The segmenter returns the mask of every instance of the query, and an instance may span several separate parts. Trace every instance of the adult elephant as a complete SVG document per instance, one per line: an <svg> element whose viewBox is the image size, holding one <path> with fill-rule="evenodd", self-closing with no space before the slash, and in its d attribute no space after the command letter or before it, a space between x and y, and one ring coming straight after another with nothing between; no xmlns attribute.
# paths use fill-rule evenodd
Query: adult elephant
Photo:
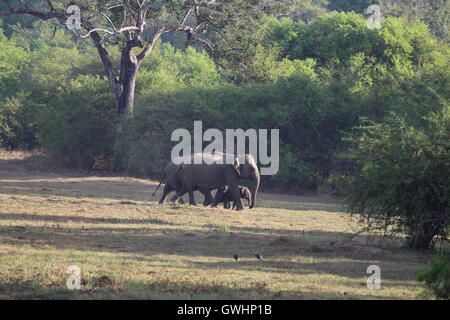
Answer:
<svg viewBox="0 0 450 320"><path fill-rule="evenodd" d="M171 161L169 161L166 166L164 172L163 176L159 184L155 190L152 195L154 196L161 184L165 181L163 192L159 202L161 204L165 202L167 195L174 191L177 193L181 191L183 187L182 175L180 169L182 165L178 165ZM204 195L204 200L203 205L206 206L210 205L213 201L211 190L199 188L195 188ZM174 195L171 200L175 202L176 201L182 201L181 196Z"/></svg>
<svg viewBox="0 0 450 320"><path fill-rule="evenodd" d="M178 192L176 196L182 196L185 192L189 193L189 204L196 205L193 195L193 191L197 189L205 189L210 190L219 189L213 201L212 206L217 206L223 195L223 191L227 188L230 193L238 211L243 210L243 206L239 186L239 179L249 179L253 181L250 187L251 194L250 203L250 208L254 207L256 203L256 197L260 183L260 174L253 156L249 154L239 155L238 156L224 153L216 153L212 154L194 154L190 156L190 161L186 161L181 164L181 168L178 169L181 173L183 185L183 189ZM199 160L196 163L195 159Z"/></svg>

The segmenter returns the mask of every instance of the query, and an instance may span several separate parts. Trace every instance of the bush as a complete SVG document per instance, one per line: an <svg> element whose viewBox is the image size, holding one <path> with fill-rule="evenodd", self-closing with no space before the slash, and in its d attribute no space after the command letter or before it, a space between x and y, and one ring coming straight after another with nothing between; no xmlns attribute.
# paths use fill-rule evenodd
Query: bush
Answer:
<svg viewBox="0 0 450 320"><path fill-rule="evenodd" d="M27 148L35 146L32 129L32 123L29 118L29 111L26 107L27 94L23 92L21 80L23 70L22 66L28 58L28 54L25 50L16 47L14 42L8 40L0 31L0 147L6 149Z"/></svg>
<svg viewBox="0 0 450 320"><path fill-rule="evenodd" d="M102 79L92 76L81 76L70 82L67 88L53 101L40 112L38 122L38 133L42 145L59 165L76 168L94 169L97 162L101 162L112 157L114 144L114 124L117 117L114 97L107 83ZM109 165L103 163L102 166L107 169Z"/></svg>
<svg viewBox="0 0 450 320"><path fill-rule="evenodd" d="M448 107L440 112L432 114L425 118L426 125L422 128L417 128L407 125L405 121L395 116L381 124L372 124L359 127L358 132L348 139L354 145L350 151L354 160L360 165L360 170L349 178L350 195L347 201L348 208L353 212L362 213L362 219L368 223L368 229L379 229L391 232L399 232L408 236L408 246L412 248L428 248L433 246L435 240L439 238L446 240L450 224L450 110Z"/></svg>
<svg viewBox="0 0 450 320"><path fill-rule="evenodd" d="M425 296L434 296L438 299L449 300L450 298L450 252L442 252L433 257L433 258L429 265L428 269L418 271L416 275L418 281L424 282L427 289L425 292Z"/></svg>
<svg viewBox="0 0 450 320"><path fill-rule="evenodd" d="M240 87L225 85L219 88L208 88L202 87L179 89L170 94L150 95L140 98L135 109L135 115L128 124L127 140L124 144L127 148L127 167L130 172L145 176L151 174L160 173L165 164L169 160L172 144L170 140L172 131L178 128L185 128L192 132L194 120L203 120L203 130L210 128L228 129L241 128L245 130L252 128L281 128L280 133L281 146L280 159L280 174L269 178L265 176L264 181L282 184L293 184L300 188L313 189L317 185L316 177L327 157L327 146L334 144L317 130L327 112L326 108L329 98L326 91L308 77L296 74L288 78L283 78L274 83L260 84L250 84ZM338 135L330 135L333 140ZM329 127L323 129L329 131Z"/></svg>
<svg viewBox="0 0 450 320"><path fill-rule="evenodd" d="M32 31L21 30L20 36L15 35L9 40L0 33L0 147L8 149L15 149L19 148L30 149L40 146L37 135L38 128L36 122L41 111L61 97L72 80L83 74L103 73L101 66L96 59L96 69L93 63L95 52L86 49L84 53L79 49L72 47L68 47L68 43L75 46L69 34L61 32L56 33L56 38L52 36L53 28L37 28ZM63 47L55 47L56 44Z"/></svg>

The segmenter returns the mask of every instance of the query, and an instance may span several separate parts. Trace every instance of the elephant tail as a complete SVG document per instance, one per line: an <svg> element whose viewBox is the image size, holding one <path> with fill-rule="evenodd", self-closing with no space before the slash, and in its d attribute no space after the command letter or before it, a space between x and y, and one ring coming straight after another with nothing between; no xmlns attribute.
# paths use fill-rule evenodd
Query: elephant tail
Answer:
<svg viewBox="0 0 450 320"><path fill-rule="evenodd" d="M166 179L167 177L166 178L166 174L164 171L164 173L161 180L159 184L152 194L153 198L154 197L157 191L161 185Z"/></svg>

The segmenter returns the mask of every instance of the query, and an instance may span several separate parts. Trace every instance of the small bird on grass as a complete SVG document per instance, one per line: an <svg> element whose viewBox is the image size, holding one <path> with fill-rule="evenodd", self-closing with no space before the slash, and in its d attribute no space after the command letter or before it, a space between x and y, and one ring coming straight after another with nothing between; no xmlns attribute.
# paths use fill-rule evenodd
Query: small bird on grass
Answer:
<svg viewBox="0 0 450 320"><path fill-rule="evenodd" d="M239 257L236 253L234 256L234 258L236 261L237 262Z"/></svg>
<svg viewBox="0 0 450 320"><path fill-rule="evenodd" d="M258 254L260 253L254 252L255 257L260 261L262 260L262 255Z"/></svg>

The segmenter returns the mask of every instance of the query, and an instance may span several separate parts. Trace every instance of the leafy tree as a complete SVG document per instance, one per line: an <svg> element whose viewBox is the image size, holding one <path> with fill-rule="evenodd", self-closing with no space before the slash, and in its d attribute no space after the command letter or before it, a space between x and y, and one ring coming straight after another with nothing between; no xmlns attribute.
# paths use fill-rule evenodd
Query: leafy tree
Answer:
<svg viewBox="0 0 450 320"><path fill-rule="evenodd" d="M29 54L24 50L15 46L13 42L9 40L0 32L0 124L0 146L7 149L12 149L20 147L31 147L35 145L34 139L30 139L30 123L23 120L28 120L24 111L23 104L26 94L21 92L23 83L22 80L23 65L29 58Z"/></svg>
<svg viewBox="0 0 450 320"><path fill-rule="evenodd" d="M378 4L380 5L382 16L403 17L410 21L419 20L426 23L432 33L437 37L443 40L448 44L450 40L449 24L450 14L450 0L417 0L413 1L405 0L380 0Z"/></svg>
<svg viewBox="0 0 450 320"><path fill-rule="evenodd" d="M86 48L78 49L74 46L68 46L71 42L67 33L60 32L46 42L46 38L35 39L33 36L38 34L51 35L52 31L47 28L37 29L33 32L25 30L18 35L8 39L0 34L0 119L0 145L4 148L10 149L19 148L33 148L39 145L36 122L39 113L60 95L69 84L71 80L81 74L99 75L104 73L92 53L96 53L94 48ZM56 46L61 43L67 46Z"/></svg>
<svg viewBox="0 0 450 320"><path fill-rule="evenodd" d="M307 24L297 23L287 19L274 19L270 20L262 42L267 49L276 48L274 60L300 60L313 59L320 79L328 83L335 96L335 105L339 107L337 117L347 118L348 125L338 127L349 129L357 123L359 116L363 114L372 119L380 120L387 112L392 111L408 115L418 121L429 112L438 110L449 93L448 87L449 71L446 66L449 49L441 44L432 37L425 24L418 22L409 22L404 19L394 18L385 19L382 30L371 30L367 28L365 20L360 16L353 13L333 13Z"/></svg>
<svg viewBox="0 0 450 320"><path fill-rule="evenodd" d="M294 20L301 20L307 22L315 19L327 13L327 8L328 0L291 0L286 2L286 4L290 10L287 16L292 18Z"/></svg>
<svg viewBox="0 0 450 320"><path fill-rule="evenodd" d="M36 91L30 89L27 93L35 97L28 102L34 111L37 135L41 144L58 164L70 167L92 169L107 169L113 167L111 162L117 143L114 139L114 128L118 121L114 111L114 94L108 89L108 85L95 71L93 75L85 71L90 69L89 51L84 54L73 49L49 51L49 46L33 51L33 60L23 66L25 70L35 70L32 77ZM146 175L151 172L159 173L165 156L170 155L170 131L181 126L186 126L185 122L188 118L182 113L192 111L188 105L185 111L176 110L171 111L157 96L175 96L177 92L190 89L194 85L201 86L205 90L225 85L225 81L216 71L215 64L206 53L189 48L184 51L175 49L166 43L158 47L151 53L147 64L143 65L139 72L136 90L139 94L135 110L136 116L129 120L124 145L119 145L126 155L125 164L130 173ZM66 54L74 55L73 64L59 66L61 59L67 59ZM155 153L155 159L146 163L145 167L139 162L149 158L159 146L161 151ZM163 110L164 120L160 124L156 109ZM54 79L49 79L44 70L54 70ZM148 113L141 112L143 106L152 108ZM32 63L37 59L42 63ZM160 138L166 133L164 140ZM27 82L26 87L31 87Z"/></svg>
<svg viewBox="0 0 450 320"><path fill-rule="evenodd" d="M351 152L352 157L360 166L360 170L353 175L349 181L350 193L348 200L348 206L351 211L361 213L363 220L367 222L369 230L380 229L389 232L398 232L407 235L409 247L417 249L431 247L438 238L447 240L450 223L450 149L450 109L448 106L439 112L433 113L424 119L426 124L421 129L410 126L401 118L394 116L383 123L374 123L359 127L358 132L348 139L353 145Z"/></svg>
<svg viewBox="0 0 450 320"><path fill-rule="evenodd" d="M11 15L7 16L0 16L0 26L3 30L3 32L7 37L11 37L17 30L17 28L24 28L29 29L33 28L33 24L38 20L37 18L32 16L18 15ZM3 10L7 8L7 1L0 1L0 10ZM28 0L28 3L34 5L36 4L41 0Z"/></svg>
<svg viewBox="0 0 450 320"><path fill-rule="evenodd" d="M141 64L153 49L158 39L164 34L177 31L188 34L189 40L196 41L205 46L212 54L214 50L211 43L201 35L210 32L220 32L227 24L234 23L239 16L257 16L260 12L257 1L252 0L226 1L166 1L107 1L78 1L55 1L55 6L50 0L41 5L32 6L21 1L15 2L6 1L6 8L0 11L0 15L24 14L36 17L43 20L55 19L61 25L65 25L70 16L64 9L67 5L77 5L83 10L79 22L81 27L86 33L73 31L83 38L91 38L97 50L104 67L109 83L117 99L118 112L126 114L132 113L136 75ZM105 37L111 36L114 41L122 43L119 73L116 72L108 53ZM152 29L151 36L145 38L145 33L148 28ZM195 26L187 24L188 19L195 22Z"/></svg>

